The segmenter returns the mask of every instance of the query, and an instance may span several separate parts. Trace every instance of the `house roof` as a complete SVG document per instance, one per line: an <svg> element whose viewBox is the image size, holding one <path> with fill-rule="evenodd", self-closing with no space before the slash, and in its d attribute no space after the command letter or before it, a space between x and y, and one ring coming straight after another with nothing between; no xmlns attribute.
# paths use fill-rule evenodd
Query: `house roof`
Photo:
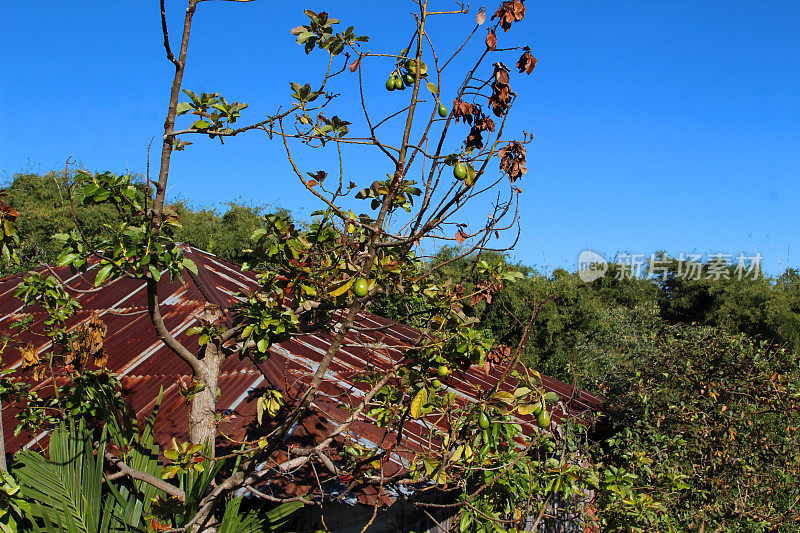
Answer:
<svg viewBox="0 0 800 533"><path fill-rule="evenodd" d="M164 448L174 436L179 440L188 438L186 403L178 391L178 380L190 377L188 366L157 339L147 313L145 286L143 281L124 278L96 290L92 275L71 274L65 267L52 271L76 290L72 293L82 307L68 325L75 325L95 313L109 326L104 344L108 357L106 367L120 377L126 399L140 419L150 413L162 388L163 394L155 438ZM322 442L331 429L349 417L348 408L357 406L370 386L358 378L367 372L387 370L417 336L416 330L367 312L361 313L325 377L312 408L293 431L292 439L305 442ZM283 391L289 403L306 389L333 336L329 332L306 333L271 347L270 358L258 367L237 357L228 357L222 365L219 386L218 409L229 415L219 427L220 434L239 441L253 428L257 399L267 387ZM189 348L197 348L197 337L186 333L208 302L226 308L238 301L238 293L257 288L254 274L204 251L185 246L184 252L198 267L197 275L186 273L185 284L164 276L158 285L162 316L172 334ZM547 376L541 376L545 390L557 393L563 401L553 408L552 419L558 422L569 414L585 414L602 406L599 398ZM475 401L477 392L494 387L505 369L497 365L487 373L476 367L452 373L444 382L461 402ZM387 475L404 467L414 451L426 447L425 437L434 421L425 418L407 421L398 451L385 465ZM23 275L0 278L0 332L9 331L12 323L32 311L24 310L13 294ZM37 445L46 434L14 436L16 408L4 404L2 413L6 452ZM379 447L393 437L368 418L352 427L349 437L368 448ZM44 311L34 309L31 331L14 333L17 346L31 342L41 354L49 348L48 338L41 335ZM3 354L2 369L17 368L22 364L20 352L10 345ZM392 497L367 488L357 493L361 502L372 503L378 498L388 505ZM50 376L37 383L29 372L19 377L46 395L52 384ZM517 420L532 432L536 422L527 415ZM501 386L504 390L514 391L513 382ZM292 491L290 485L280 490Z"/></svg>

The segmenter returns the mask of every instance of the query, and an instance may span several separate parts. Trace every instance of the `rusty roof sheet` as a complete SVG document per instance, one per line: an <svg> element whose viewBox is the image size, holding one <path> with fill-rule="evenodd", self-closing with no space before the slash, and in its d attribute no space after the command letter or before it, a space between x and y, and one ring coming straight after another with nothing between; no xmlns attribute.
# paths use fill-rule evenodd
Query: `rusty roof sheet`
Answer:
<svg viewBox="0 0 800 533"><path fill-rule="evenodd" d="M72 292L83 307L69 325L76 325L96 311L109 328L104 344L108 355L107 367L120 376L125 397L140 419L150 413L161 389L163 396L155 438L163 448L173 438L188 439L186 403L178 392L178 379L189 376L188 366L161 343L155 335L147 312L144 281L123 279L97 290L86 276L71 274L65 267L53 271L78 292ZM293 432L292 439L319 442L326 438L329 431L349 416L348 408L355 407L368 391L368 384L355 379L370 371L386 371L417 337L414 329L369 313L361 313L356 323L358 329L349 332L313 403L314 409ZM331 333L315 331L272 346L270 358L258 368L231 356L223 364L219 384L221 393L217 408L228 415L218 429L224 437L239 441L251 430L256 410L256 400L267 387L283 390L289 403L306 389L332 338ZM169 330L190 349L197 348L197 337L185 334L207 302L227 307L237 302L237 294L257 287L254 274L242 271L237 265L191 247L185 247L184 252L198 267L198 275L186 274L185 283L163 277L158 286L162 314ZM25 311L13 294L23 275L0 278L0 332L5 332L25 313L34 313L32 332L15 333L15 343L20 346L30 342L43 354L49 347L48 339L40 334L44 312L40 310ZM475 402L478 391L491 389L501 378L504 368L494 366L487 375L481 367L455 371L442 381L457 397L457 402ZM601 408L601 399L548 376L541 376L545 390L557 393L563 401L554 410L552 418L560 422L566 415L565 411L581 414ZM406 423L401 444L384 469L392 472L407 466L413 452L426 446L425 437L434 421L423 417ZM2 413L6 451L11 452L24 447L42 445L45 435L14 435L16 408L5 405ZM368 448L374 448L395 438L368 418L354 425L349 436ZM10 345L3 354L2 369L17 368L22 364L19 350ZM390 502L390 497L365 488L355 496L364 503ZM53 382L46 378L35 386L45 395ZM529 428L536 426L533 417L523 415L518 421ZM514 391L513 383L500 385L503 390ZM295 491L298 487L284 486L285 491Z"/></svg>

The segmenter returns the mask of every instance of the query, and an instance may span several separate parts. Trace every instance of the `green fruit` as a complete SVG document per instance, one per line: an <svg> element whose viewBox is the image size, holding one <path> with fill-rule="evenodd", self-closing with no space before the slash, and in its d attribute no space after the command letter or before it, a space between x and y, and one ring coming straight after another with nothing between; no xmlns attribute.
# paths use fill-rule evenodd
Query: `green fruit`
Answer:
<svg viewBox="0 0 800 533"><path fill-rule="evenodd" d="M487 430L491 427L491 422L489 418L484 411L479 414L478 420L478 424L481 430Z"/></svg>
<svg viewBox="0 0 800 533"><path fill-rule="evenodd" d="M432 386L433 388L438 390L439 389L442 387L442 384L440 380L438 379L433 379L432 382Z"/></svg>
<svg viewBox="0 0 800 533"><path fill-rule="evenodd" d="M549 412L545 408L537 415L537 425L541 428L546 428L550 425L551 419Z"/></svg>
<svg viewBox="0 0 800 533"><path fill-rule="evenodd" d="M535 404L535 405L533 413L534 416L538 416L545 408L544 401L540 401Z"/></svg>
<svg viewBox="0 0 800 533"><path fill-rule="evenodd" d="M387 90L392 91L395 89L394 77L389 77L387 80L385 85Z"/></svg>
<svg viewBox="0 0 800 533"><path fill-rule="evenodd" d="M366 280L362 278L358 278L353 285L353 292L357 297L362 298L367 295L369 291L368 284Z"/></svg>
<svg viewBox="0 0 800 533"><path fill-rule="evenodd" d="M410 86L414 85L415 81L415 77L409 74L406 74L404 77L405 84L409 86Z"/></svg>
<svg viewBox="0 0 800 533"><path fill-rule="evenodd" d="M438 106L438 112L439 116L443 118L447 117L448 113L447 109L444 105L440 103Z"/></svg>
<svg viewBox="0 0 800 533"><path fill-rule="evenodd" d="M403 80L399 77L394 77L394 86L395 90L400 90L404 89L404 87Z"/></svg>
<svg viewBox="0 0 800 533"><path fill-rule="evenodd" d="M437 375L438 377L443 378L447 376L450 372L450 370L447 365L440 365L437 369Z"/></svg>
<svg viewBox="0 0 800 533"><path fill-rule="evenodd" d="M462 163L458 162L454 166L453 172L454 176L457 180L464 180L467 174L466 166Z"/></svg>

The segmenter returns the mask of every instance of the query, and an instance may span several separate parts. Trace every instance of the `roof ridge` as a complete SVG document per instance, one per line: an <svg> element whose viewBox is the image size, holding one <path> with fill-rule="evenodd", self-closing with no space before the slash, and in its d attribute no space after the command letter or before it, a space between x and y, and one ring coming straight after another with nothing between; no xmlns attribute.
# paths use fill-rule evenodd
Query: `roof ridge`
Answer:
<svg viewBox="0 0 800 533"><path fill-rule="evenodd" d="M182 242L178 242L177 244L186 251L189 251L193 253L199 252L214 258L216 260L226 264L237 269L242 270L243 268L241 264L235 262L213 253Z"/></svg>
<svg viewBox="0 0 800 533"><path fill-rule="evenodd" d="M187 270L192 281L206 300L210 303L217 305L223 309L230 307L231 303L227 297L220 291L210 279L210 275L206 271L206 267L204 261L194 261L193 257L199 259L199 253L208 253L194 247L181 243L179 245L183 252L185 257L191 259L197 268L197 273ZM236 267L241 269L241 266Z"/></svg>

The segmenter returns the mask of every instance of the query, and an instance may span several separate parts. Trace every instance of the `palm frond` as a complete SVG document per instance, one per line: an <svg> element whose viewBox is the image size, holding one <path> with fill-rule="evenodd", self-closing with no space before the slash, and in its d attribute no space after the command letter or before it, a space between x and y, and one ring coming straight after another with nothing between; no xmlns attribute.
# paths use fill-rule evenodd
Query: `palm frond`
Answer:
<svg viewBox="0 0 800 533"><path fill-rule="evenodd" d="M82 420L77 425L71 422L62 423L51 434L49 449L49 460L36 452L26 449L15 456L21 464L15 471L24 496L32 501L32 513L42 519L46 526L50 522L71 533L94 533L98 531L101 516L104 440L102 438L96 457L91 432Z"/></svg>

